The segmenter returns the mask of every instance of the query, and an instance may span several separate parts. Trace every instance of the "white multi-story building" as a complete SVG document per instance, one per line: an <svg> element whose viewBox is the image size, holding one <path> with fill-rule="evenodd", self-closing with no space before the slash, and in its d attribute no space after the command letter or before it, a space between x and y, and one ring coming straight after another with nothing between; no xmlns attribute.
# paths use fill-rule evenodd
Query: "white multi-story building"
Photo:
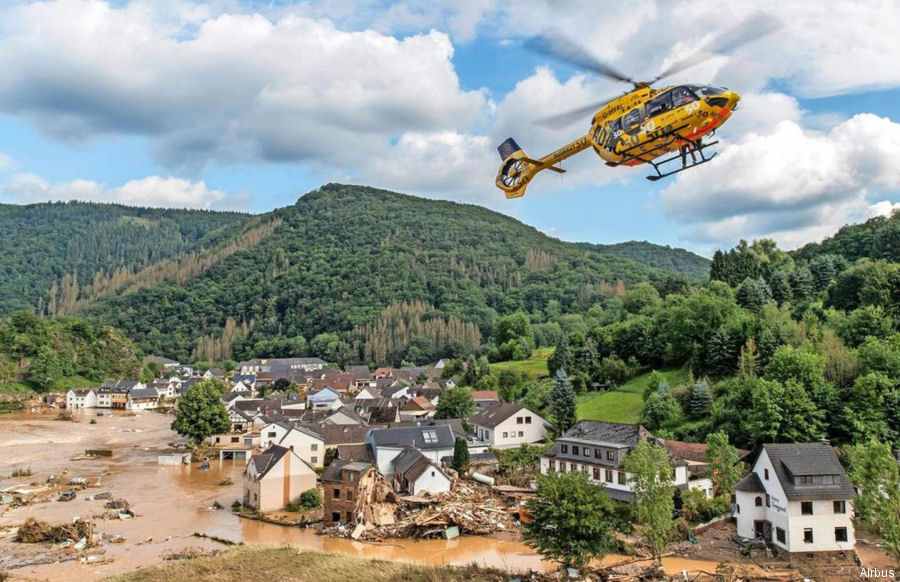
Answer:
<svg viewBox="0 0 900 582"><path fill-rule="evenodd" d="M478 439L498 449L518 447L523 444L531 444L543 442L546 438L548 423L543 418L523 407L512 403L497 403L492 406L481 410L469 420Z"/></svg>
<svg viewBox="0 0 900 582"><path fill-rule="evenodd" d="M97 393L92 389L70 389L67 394L66 399L66 408L70 410L80 408L97 408Z"/></svg>
<svg viewBox="0 0 900 582"><path fill-rule="evenodd" d="M550 471L565 472L582 471L587 473L591 481L604 485L604 491L614 499L622 501L631 501L634 496L631 477L623 468L624 457L641 441L650 440L664 447L665 441L657 438L641 425L602 422L585 420L578 423L557 439L553 446L541 456L541 473L546 474ZM700 489L708 494L710 488L709 479L692 477L686 462L668 452L673 471L673 484L680 488Z"/></svg>
<svg viewBox="0 0 900 582"><path fill-rule="evenodd" d="M751 472L736 485L734 514L737 524L737 534L749 538L762 538L786 554L797 553L853 551L855 539L852 517L852 501L854 491L832 447L827 443L764 444L757 457Z"/></svg>

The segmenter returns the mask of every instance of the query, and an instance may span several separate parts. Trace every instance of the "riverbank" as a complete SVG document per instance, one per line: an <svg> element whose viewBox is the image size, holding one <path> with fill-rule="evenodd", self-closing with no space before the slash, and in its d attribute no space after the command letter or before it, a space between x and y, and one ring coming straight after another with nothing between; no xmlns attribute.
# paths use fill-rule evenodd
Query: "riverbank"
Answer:
<svg viewBox="0 0 900 582"><path fill-rule="evenodd" d="M247 546L230 549L218 555L175 562L106 579L110 582L168 582L175 580L230 582L245 582L249 579L258 580L278 580L348 582L363 580L370 582L507 582L512 576L509 572L474 566L426 566L408 563L373 560L337 554L309 551L301 551L288 547L269 548L258 546Z"/></svg>

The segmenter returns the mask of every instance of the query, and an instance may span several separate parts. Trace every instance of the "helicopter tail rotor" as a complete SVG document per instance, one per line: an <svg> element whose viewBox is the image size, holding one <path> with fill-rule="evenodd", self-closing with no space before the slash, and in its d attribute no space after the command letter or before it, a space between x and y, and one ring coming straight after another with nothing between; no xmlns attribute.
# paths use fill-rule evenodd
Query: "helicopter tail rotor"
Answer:
<svg viewBox="0 0 900 582"><path fill-rule="evenodd" d="M515 198L523 196L527 185L533 175L535 168L522 149L511 136L498 146L498 150L501 160L501 165L496 178L496 185L505 192L507 198Z"/></svg>

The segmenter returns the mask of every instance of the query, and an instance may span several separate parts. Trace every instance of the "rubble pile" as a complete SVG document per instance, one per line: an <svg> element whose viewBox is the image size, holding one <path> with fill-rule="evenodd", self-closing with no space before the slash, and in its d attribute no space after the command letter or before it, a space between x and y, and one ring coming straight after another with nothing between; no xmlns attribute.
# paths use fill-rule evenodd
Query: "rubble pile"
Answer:
<svg viewBox="0 0 900 582"><path fill-rule="evenodd" d="M52 526L45 522L29 517L18 529L15 541L23 543L34 543L51 542L58 543L69 542L78 543L83 541L85 547L95 544L93 522L82 519L76 519L71 523Z"/></svg>
<svg viewBox="0 0 900 582"><path fill-rule="evenodd" d="M454 480L451 492L432 496L399 498L384 478L372 472L368 481L361 480L356 512L357 520L356 528L337 526L323 530L327 534L358 539L376 539L410 537L423 537L442 532L451 526L457 526L460 533L487 535L500 531L515 530L519 527L515 517L516 508L507 505L500 496L494 495L490 487Z"/></svg>

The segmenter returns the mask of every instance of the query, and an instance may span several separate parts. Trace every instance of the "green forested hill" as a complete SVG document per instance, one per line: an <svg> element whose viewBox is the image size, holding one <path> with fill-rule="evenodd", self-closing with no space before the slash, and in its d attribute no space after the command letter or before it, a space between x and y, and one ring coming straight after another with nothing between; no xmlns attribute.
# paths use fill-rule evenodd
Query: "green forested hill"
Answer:
<svg viewBox="0 0 900 582"><path fill-rule="evenodd" d="M230 236L229 226L250 218L244 214L190 210L153 209L107 204L69 202L23 205L0 204L0 315L19 309L36 309L54 315L60 312L57 303L64 299L63 288L73 289L73 280L81 287L93 285L94 281L113 277L117 272L121 275L179 255L201 243L208 244L215 235ZM55 291L51 300L51 286Z"/></svg>
<svg viewBox="0 0 900 582"><path fill-rule="evenodd" d="M673 272L688 278L700 281L704 280L709 276L710 260L684 249L650 243L646 241L628 241L622 243L603 245L583 245L593 248L599 252L631 259L649 266Z"/></svg>
<svg viewBox="0 0 900 582"><path fill-rule="evenodd" d="M476 206L418 198L364 187L329 185L302 197L296 204L253 219L259 224L277 224L258 242L216 261L179 285L168 281L94 302L85 312L91 317L120 328L147 351L188 358L202 337L206 357L244 356L262 342L268 352L277 352L281 341L296 346L325 332L347 332L374 321L387 306L401 302L422 301L436 309L417 316L424 322L438 318L476 324L484 335L490 332L495 316L524 310L540 322L545 309L564 313L584 311L599 298L623 292L623 287L638 281L670 279L672 274L589 246L561 242L506 216ZM344 336L342 349L360 350Z"/></svg>
<svg viewBox="0 0 900 582"><path fill-rule="evenodd" d="M861 258L882 259L892 262L900 262L900 212L890 217L881 216L872 218L863 223L844 226L834 236L827 238L819 243L811 243L791 253L796 258L810 261L818 256L827 255L840 256L850 262Z"/></svg>

